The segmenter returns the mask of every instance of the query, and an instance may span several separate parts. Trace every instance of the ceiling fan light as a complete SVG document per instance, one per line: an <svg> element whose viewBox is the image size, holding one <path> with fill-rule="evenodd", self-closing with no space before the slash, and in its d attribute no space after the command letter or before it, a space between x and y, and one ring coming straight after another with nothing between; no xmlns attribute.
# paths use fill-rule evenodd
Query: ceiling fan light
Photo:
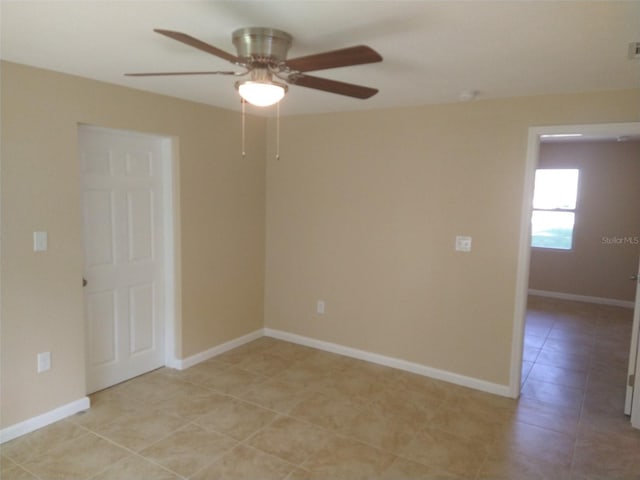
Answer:
<svg viewBox="0 0 640 480"><path fill-rule="evenodd" d="M276 82L259 82L247 80L249 81L237 82L236 87L241 97L250 104L261 107L273 105L281 100L284 96L287 90L287 86Z"/></svg>

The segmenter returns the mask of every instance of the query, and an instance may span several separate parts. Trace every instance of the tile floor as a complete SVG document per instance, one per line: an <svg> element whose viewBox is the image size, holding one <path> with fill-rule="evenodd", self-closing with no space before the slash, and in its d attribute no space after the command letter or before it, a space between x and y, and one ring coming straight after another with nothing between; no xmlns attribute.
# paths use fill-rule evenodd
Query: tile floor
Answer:
<svg viewBox="0 0 640 480"><path fill-rule="evenodd" d="M631 310L533 297L530 302L524 355L522 396L520 401L494 396L396 370L268 338L263 338L184 371L161 369L93 395L91 410L4 444L1 448L1 479L127 480L182 479L440 479L640 479L640 431L632 429L622 413L631 316Z"/></svg>

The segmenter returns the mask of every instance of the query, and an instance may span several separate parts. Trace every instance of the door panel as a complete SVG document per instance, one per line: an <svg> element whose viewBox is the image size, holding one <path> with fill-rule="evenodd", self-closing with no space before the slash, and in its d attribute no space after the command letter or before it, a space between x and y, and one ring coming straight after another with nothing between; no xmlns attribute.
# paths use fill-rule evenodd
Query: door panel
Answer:
<svg viewBox="0 0 640 480"><path fill-rule="evenodd" d="M84 193L84 202L85 218L84 222L85 238L93 239L90 243L85 245L85 266L90 268L105 265L110 265L114 264L113 245L112 205L113 201L111 192L103 190L86 190Z"/></svg>
<svg viewBox="0 0 640 480"><path fill-rule="evenodd" d="M154 291L153 284L139 285L131 287L129 302L130 310L131 354L137 354L149 351L155 347L154 342L154 325L153 321L154 315Z"/></svg>
<svg viewBox="0 0 640 480"><path fill-rule="evenodd" d="M104 365L116 362L116 337L117 327L114 321L116 310L115 292L114 291L92 293L86 297L86 316L89 338L91 342L89 346L90 364L95 365Z"/></svg>
<svg viewBox="0 0 640 480"><path fill-rule="evenodd" d="M81 162L83 202L83 224L86 286L85 293L87 332L87 384L89 393L115 384L164 365L164 300L160 292L164 291L164 267L162 149L161 140L155 137L81 126L79 133L79 150Z"/></svg>
<svg viewBox="0 0 640 480"><path fill-rule="evenodd" d="M153 256L153 210L154 200L151 192L146 190L140 190L127 193L129 246L129 261L151 260Z"/></svg>

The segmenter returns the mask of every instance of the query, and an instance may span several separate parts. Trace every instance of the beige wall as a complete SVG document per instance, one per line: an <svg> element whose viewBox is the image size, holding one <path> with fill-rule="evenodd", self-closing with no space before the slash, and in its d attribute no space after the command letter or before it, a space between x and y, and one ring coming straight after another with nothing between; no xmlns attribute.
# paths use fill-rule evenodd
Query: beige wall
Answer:
<svg viewBox="0 0 640 480"><path fill-rule="evenodd" d="M240 119L237 113L70 76L2 62L1 81L2 238L1 253L2 268L1 382L2 427L9 426L85 396L83 299L81 281L83 271L78 161L76 147L78 122L177 137L179 151L180 229L182 276L181 342L176 346L182 359L257 329L263 326L265 165L265 120L251 116L247 123L247 159L240 156ZM32 252L32 231L49 231L49 251L39 253ZM52 371L36 374L36 354L42 351L52 351Z"/></svg>
<svg viewBox="0 0 640 480"><path fill-rule="evenodd" d="M629 276L637 270L640 244L640 234L640 142L584 142L580 143L567 143L541 144L538 168L579 168L579 193L574 232L574 245L571 251L549 250L534 248L531 253L530 278L529 286L533 289L629 301L633 301L635 294L635 282L629 281ZM621 239L628 238L628 242L617 243L615 238Z"/></svg>
<svg viewBox="0 0 640 480"><path fill-rule="evenodd" d="M640 121L640 90L590 94L561 95L375 111L290 117L281 120L281 161L273 160L274 135L269 135L270 153L267 158L267 221L265 326L394 357L507 386L509 380L518 244L528 130L529 126ZM473 251L467 254L454 251L455 235L473 236ZM326 301L326 315L315 315L316 300Z"/></svg>
<svg viewBox="0 0 640 480"><path fill-rule="evenodd" d="M248 123L248 159L240 158L239 114L206 106L4 62L1 81L2 229L1 424L4 428L84 396L84 352L81 279L82 269L79 181L76 148L77 122L175 136L179 145L182 292L180 358L184 358L263 326L263 313L266 326L363 349L502 384L508 384L517 246L527 129L531 125L640 121L640 91L530 98L390 110L282 118L281 161L273 160L274 124L252 116ZM30 249L33 230L48 230L50 251L36 254ZM36 375L36 353L45 350L53 352L53 370ZM467 255L453 251L456 234L473 235L473 251ZM327 314L318 318L314 313L316 299L327 301ZM265 241L265 194L268 227ZM265 150L268 154L265 186Z"/></svg>

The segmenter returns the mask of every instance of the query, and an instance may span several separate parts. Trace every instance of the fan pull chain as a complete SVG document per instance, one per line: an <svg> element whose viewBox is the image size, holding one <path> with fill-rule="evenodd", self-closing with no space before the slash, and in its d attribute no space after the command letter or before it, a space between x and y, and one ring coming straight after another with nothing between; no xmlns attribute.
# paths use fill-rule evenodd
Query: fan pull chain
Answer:
<svg viewBox="0 0 640 480"><path fill-rule="evenodd" d="M276 107L276 114L277 112L276 121L276 160L280 160L280 102L277 102Z"/></svg>
<svg viewBox="0 0 640 480"><path fill-rule="evenodd" d="M245 147L245 100L241 98L241 108L242 112L241 117L241 126L242 124L241 131L241 138L242 146L241 144L242 155L243 159L246 156Z"/></svg>

